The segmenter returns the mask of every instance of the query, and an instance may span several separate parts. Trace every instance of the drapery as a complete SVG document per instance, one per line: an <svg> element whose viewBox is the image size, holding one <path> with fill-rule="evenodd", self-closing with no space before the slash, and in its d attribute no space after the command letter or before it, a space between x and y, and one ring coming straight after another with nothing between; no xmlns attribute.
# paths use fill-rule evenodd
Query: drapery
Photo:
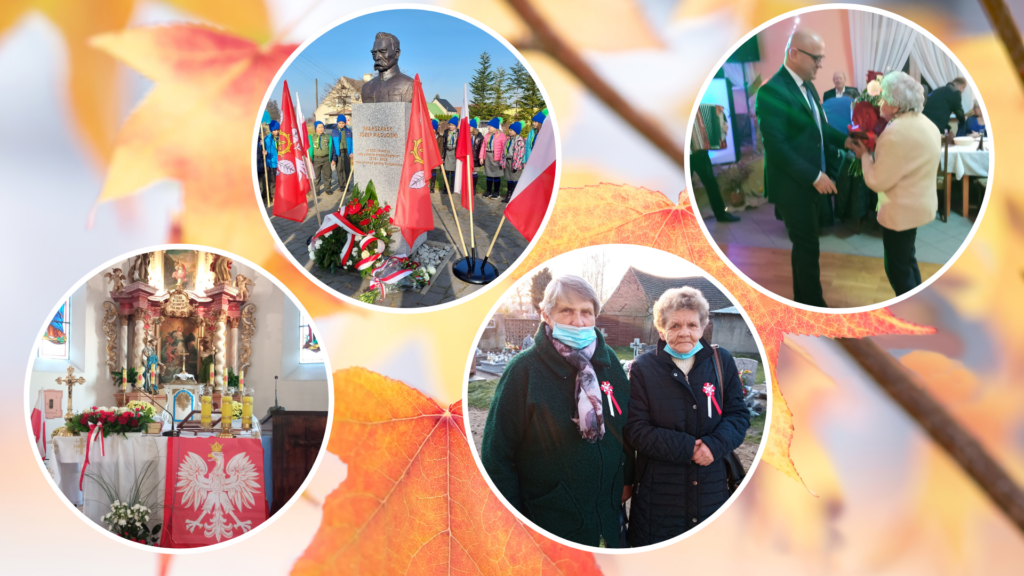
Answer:
<svg viewBox="0 0 1024 576"><path fill-rule="evenodd" d="M945 85L957 77L965 76L953 60L932 40L922 35L918 34L913 44L910 56L913 67L920 73L920 77L934 89ZM969 84L962 94L962 102L964 111L968 111L973 105L973 93Z"/></svg>
<svg viewBox="0 0 1024 576"><path fill-rule="evenodd" d="M895 70L901 70L909 57L919 34L907 25L882 15L869 12L850 10L849 17L854 78L849 82L859 90L866 88L866 75L870 70L885 73Z"/></svg>

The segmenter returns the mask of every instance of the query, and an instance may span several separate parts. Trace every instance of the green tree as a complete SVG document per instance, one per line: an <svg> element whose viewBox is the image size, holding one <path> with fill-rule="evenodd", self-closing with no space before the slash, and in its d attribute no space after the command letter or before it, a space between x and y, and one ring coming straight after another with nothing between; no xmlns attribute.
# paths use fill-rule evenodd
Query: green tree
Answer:
<svg viewBox="0 0 1024 576"><path fill-rule="evenodd" d="M492 105L493 99L492 85L495 79L495 75L491 65L490 55L485 51L480 55L479 64L468 86L472 102L470 106L470 116L479 116L483 119L492 117L494 113Z"/></svg>
<svg viewBox="0 0 1024 576"><path fill-rule="evenodd" d="M498 66L494 73L494 79L492 85L492 110L490 116L499 116L504 117L506 110L510 107L509 96L509 86L511 78L508 72L505 68Z"/></svg>
<svg viewBox="0 0 1024 576"><path fill-rule="evenodd" d="M529 121L536 113L541 111L547 107L546 103L541 92L531 76L527 74L528 83L523 94L520 99L519 105L523 119Z"/></svg>
<svg viewBox="0 0 1024 576"><path fill-rule="evenodd" d="M522 62L518 61L511 69L509 85L511 93L511 104L516 108L516 113L512 115L512 120L522 120L530 117L524 115L525 111L523 110L524 102L524 98L530 86L533 82L532 78Z"/></svg>
<svg viewBox="0 0 1024 576"><path fill-rule="evenodd" d="M280 121L281 117L281 113L280 108L277 101L273 99L269 100L267 105L266 110L269 114L272 120Z"/></svg>

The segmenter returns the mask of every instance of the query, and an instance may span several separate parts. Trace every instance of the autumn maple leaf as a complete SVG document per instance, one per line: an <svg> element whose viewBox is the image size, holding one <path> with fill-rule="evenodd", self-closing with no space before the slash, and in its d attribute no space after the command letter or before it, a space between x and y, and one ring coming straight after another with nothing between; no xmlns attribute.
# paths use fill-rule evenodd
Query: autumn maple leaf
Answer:
<svg viewBox="0 0 1024 576"><path fill-rule="evenodd" d="M124 29L135 9L136 0L5 0L0 6L0 34L4 33L22 17L33 11L41 12L62 34L68 47L70 102L75 112L74 117L80 125L93 149L103 161L109 158L120 113L117 91L110 88L117 85L116 62L106 54L89 48L86 42L95 35ZM204 2L196 0L163 0L188 13L256 40L266 40L269 36L269 26L266 10L262 2L252 2L248 0L227 0L215 2Z"/></svg>
<svg viewBox="0 0 1024 576"><path fill-rule="evenodd" d="M322 525L293 570L294 575L329 574L599 574L593 555L558 544L525 527L493 494L474 462L465 432L461 401L446 410L416 390L398 382L358 367L334 373L337 402L328 449L349 465L346 480L325 500Z"/></svg>
<svg viewBox="0 0 1024 576"><path fill-rule="evenodd" d="M859 338L882 334L931 334L935 330L898 319L886 309L854 314L834 314L810 312L788 306L760 293L735 274L716 254L702 232L685 191L680 194L680 205L673 205L663 194L641 188L603 184L592 187L561 189L549 221L538 242L523 263L513 274L519 276L558 255L581 247L604 244L630 244L653 247L679 256L697 265L719 280L738 301L750 317L764 345L771 374L773 399L771 427L763 455L764 460L795 480L803 482L789 454L793 433L792 415L776 381L776 367L780 348L785 334Z"/></svg>

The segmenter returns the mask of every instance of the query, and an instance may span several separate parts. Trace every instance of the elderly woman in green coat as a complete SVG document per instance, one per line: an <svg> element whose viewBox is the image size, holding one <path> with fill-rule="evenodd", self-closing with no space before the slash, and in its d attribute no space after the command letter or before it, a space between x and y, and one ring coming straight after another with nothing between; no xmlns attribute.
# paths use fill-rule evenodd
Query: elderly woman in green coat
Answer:
<svg viewBox="0 0 1024 576"><path fill-rule="evenodd" d="M628 416L629 382L616 355L594 326L601 304L593 288L579 276L563 276L549 282L540 306L542 321L532 346L515 357L507 366L497 386L487 418L481 449L482 463L494 485L507 502L542 529L567 540L594 547L624 547L621 506L631 495L633 456L623 443L622 428Z"/></svg>

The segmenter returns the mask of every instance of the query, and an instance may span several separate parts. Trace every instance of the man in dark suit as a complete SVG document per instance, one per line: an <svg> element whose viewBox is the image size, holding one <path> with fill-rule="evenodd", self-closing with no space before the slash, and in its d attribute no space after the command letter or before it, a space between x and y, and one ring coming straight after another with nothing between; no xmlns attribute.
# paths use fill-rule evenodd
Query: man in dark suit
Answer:
<svg viewBox="0 0 1024 576"><path fill-rule="evenodd" d="M950 83L933 91L927 99L922 113L932 121L939 129L940 133L945 133L949 128L950 115L955 115L961 127L965 121L965 116L962 106L962 93L966 86L966 80L961 77L957 77Z"/></svg>
<svg viewBox="0 0 1024 576"><path fill-rule="evenodd" d="M799 28L792 35L787 46L785 62L776 74L761 87L757 94L756 113L765 149L765 195L779 210L793 245L791 256L795 302L827 308L822 294L819 261L819 194L836 194L836 185L825 173L828 147L837 148L846 146L847 136L828 125L812 82L825 55L823 39L816 32Z"/></svg>
<svg viewBox="0 0 1024 576"><path fill-rule="evenodd" d="M856 88L846 86L846 77L845 73L841 71L836 71L833 76L833 82L835 86L835 90L829 90L825 92L822 98L822 102L838 96L847 96L854 100L860 95Z"/></svg>

